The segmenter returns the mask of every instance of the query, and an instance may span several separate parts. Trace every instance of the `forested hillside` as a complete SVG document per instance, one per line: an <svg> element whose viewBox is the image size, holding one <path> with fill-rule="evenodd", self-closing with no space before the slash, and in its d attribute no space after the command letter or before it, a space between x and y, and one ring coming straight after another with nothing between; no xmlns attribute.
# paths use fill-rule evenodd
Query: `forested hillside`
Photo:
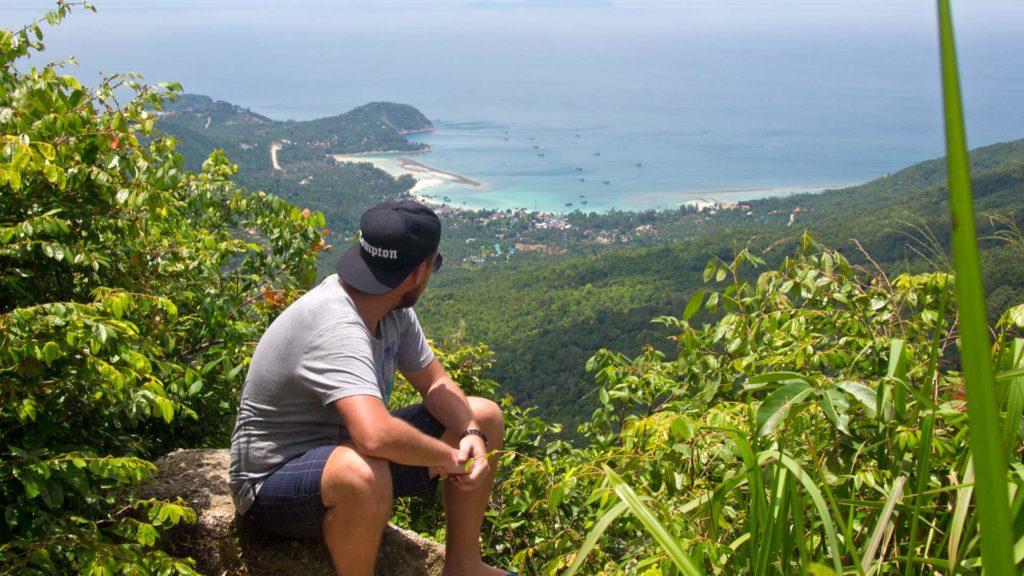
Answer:
<svg viewBox="0 0 1024 576"><path fill-rule="evenodd" d="M327 242L333 244L348 242L355 230L361 210L380 199L397 197L407 193L414 183L410 178L395 179L368 164L335 162L330 154L388 151L418 152L426 146L410 142L404 135L433 128L428 119L412 106L389 103L371 103L334 117L302 122L271 120L234 105L197 95L182 95L175 98L158 118L157 129L176 138L178 149L185 158L188 170L199 171L208 154L218 149L224 150L239 167L238 181L246 187L271 191L292 202L323 211L328 222Z"/></svg>
<svg viewBox="0 0 1024 576"><path fill-rule="evenodd" d="M753 201L746 210L723 210L708 218L710 231L693 239L668 242L659 247L606 250L592 256L525 257L497 266L445 271L435 276L417 311L430 332L442 341L454 337L463 341L488 343L496 354L492 375L526 405L538 407L544 419L568 423L570 429L587 420L596 404L594 376L584 370L585 361L602 347L635 354L647 343L667 352L675 346L662 326L650 323L655 316L680 314L694 291L702 287L701 273L709 257L728 261L741 249L749 249L775 267L793 249L805 229L822 244L842 250L854 264L891 273L948 270L949 228L943 160L931 160L857 187L819 194ZM1009 307L1024 300L1024 253L1004 236L1024 223L1024 140L977 149L971 156L976 171L973 178L991 322ZM747 212L791 215L798 208L796 225L787 226L784 216L768 222L753 222ZM679 220L671 213L647 220L668 237Z"/></svg>

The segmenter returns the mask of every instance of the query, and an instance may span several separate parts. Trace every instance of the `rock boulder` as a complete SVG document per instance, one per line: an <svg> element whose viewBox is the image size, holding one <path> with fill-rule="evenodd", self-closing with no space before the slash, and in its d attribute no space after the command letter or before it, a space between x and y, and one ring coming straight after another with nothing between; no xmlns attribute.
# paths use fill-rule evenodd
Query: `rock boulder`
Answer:
<svg viewBox="0 0 1024 576"><path fill-rule="evenodd" d="M321 540L291 540L263 536L246 529L237 522L233 505L226 483L229 455L228 450L193 449L175 451L156 461L158 475L146 488L144 496L174 501L179 495L197 512L196 525L179 526L164 538L166 550L177 556L195 558L199 572L213 576L316 576L334 574L327 551ZM377 563L376 574L392 576L440 576L444 561L444 546L389 524L385 533Z"/></svg>

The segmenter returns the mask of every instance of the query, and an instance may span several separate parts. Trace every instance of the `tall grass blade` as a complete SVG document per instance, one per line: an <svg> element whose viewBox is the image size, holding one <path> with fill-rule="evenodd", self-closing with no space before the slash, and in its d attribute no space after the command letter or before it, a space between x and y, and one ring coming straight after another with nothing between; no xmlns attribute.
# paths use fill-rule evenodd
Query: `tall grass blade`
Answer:
<svg viewBox="0 0 1024 576"><path fill-rule="evenodd" d="M759 565L760 556L764 551L762 547L757 545L757 541L753 539L754 535L762 534L767 530L766 526L769 506L765 494L762 472L752 447L738 432L729 430L731 437L744 462L744 473L742 477L747 478L748 490L749 513L746 520L747 524L747 531L745 535L735 541L733 545L738 546L749 539L753 544L750 554L752 558L751 564L755 566Z"/></svg>
<svg viewBox="0 0 1024 576"><path fill-rule="evenodd" d="M964 539L965 525L971 500L974 492L974 485L975 473L973 463L973 458L969 458L964 475L963 486L958 489L950 529L948 549L948 558L950 566L955 570L959 564L960 544Z"/></svg>
<svg viewBox="0 0 1024 576"><path fill-rule="evenodd" d="M983 564L988 575L1014 574L1013 554L1006 481L1007 461L1000 436L999 424L1000 416L995 398L993 372L989 354L990 344L972 200L968 158L951 13L949 0L938 0L939 25L947 149L947 161L956 288L958 300L961 348L967 401L968 420L978 489L976 493L981 536Z"/></svg>
<svg viewBox="0 0 1024 576"><path fill-rule="evenodd" d="M575 574L583 563L586 557L594 547L599 539L615 519L616 519L629 508L625 502L620 502L613 507L601 517L589 533L582 546L576 555L573 562L567 570L564 576L571 576Z"/></svg>
<svg viewBox="0 0 1024 576"><path fill-rule="evenodd" d="M1024 368L1016 368L1018 369L1008 370L1004 372L1000 372L996 377L996 382L1003 382L1020 378L1020 377L1024 376Z"/></svg>
<svg viewBox="0 0 1024 576"><path fill-rule="evenodd" d="M700 576L702 572L683 550L681 546L669 532L655 517L635 493L613 470L605 465L604 470L615 492L640 521L648 532L659 544L679 571L685 576Z"/></svg>
<svg viewBox="0 0 1024 576"><path fill-rule="evenodd" d="M869 573L874 562L883 538L888 528L897 504L901 501L904 488L907 480L907 476L900 476L894 480L892 487L886 500L882 512L879 516L862 558L862 569L865 573Z"/></svg>
<svg viewBox="0 0 1024 576"><path fill-rule="evenodd" d="M759 460L762 464L768 460L776 460L794 474L796 478L803 486L806 493L810 496L826 534L826 539L835 570L837 574L843 574L842 559L842 553L835 528L825 501L813 478L806 473L798 463L790 457L778 451L769 450L759 453Z"/></svg>
<svg viewBox="0 0 1024 576"><path fill-rule="evenodd" d="M894 338L890 345L889 365L887 371L887 377L899 380L902 385L895 386L893 390L893 402L897 418L902 420L906 418L906 410L907 406L906 393L904 386L906 382L907 366L906 349L905 340L898 338Z"/></svg>
<svg viewBox="0 0 1024 576"><path fill-rule="evenodd" d="M918 447L918 454L916 460L915 476L917 481L911 514L911 521L907 547L907 555L912 556L916 555L917 539L917 532L923 509L922 503L926 499L922 493L927 489L931 464L931 452L935 421L935 413L931 412L926 417L921 429L921 435ZM911 562L906 562L904 574L910 576L912 567Z"/></svg>
<svg viewBox="0 0 1024 576"><path fill-rule="evenodd" d="M1007 368L1013 369L1021 374L1008 378L1006 409L1006 415L1003 423L1002 440L1009 456L1015 451L1020 428L1021 418L1024 413L1024 365L1024 339L1015 339L1010 346L1006 359Z"/></svg>
<svg viewBox="0 0 1024 576"><path fill-rule="evenodd" d="M756 549L756 554L752 573L756 576L764 576L768 574L771 561L771 556L782 548L778 543L780 531L784 529L786 522L784 515L784 496L788 474L787 470L782 467L772 467L771 490L768 499L769 513L767 521L762 527L761 540Z"/></svg>

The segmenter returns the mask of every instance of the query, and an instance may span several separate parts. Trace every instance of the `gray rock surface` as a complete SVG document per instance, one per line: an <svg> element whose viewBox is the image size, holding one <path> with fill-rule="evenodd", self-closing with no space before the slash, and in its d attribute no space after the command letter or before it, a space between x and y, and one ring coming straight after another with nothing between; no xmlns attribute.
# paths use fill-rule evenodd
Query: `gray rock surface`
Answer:
<svg viewBox="0 0 1024 576"><path fill-rule="evenodd" d="M204 574L215 576L313 576L334 574L327 551L321 540L292 540L263 536L239 526L226 482L229 455L228 450L193 449L176 451L156 461L159 471L157 476L145 489L144 496L174 501L179 495L197 512L196 525L178 527L164 538L166 550L175 555L196 558L198 569ZM440 576L444 561L444 546L389 524L385 533L377 563L376 574L392 576Z"/></svg>

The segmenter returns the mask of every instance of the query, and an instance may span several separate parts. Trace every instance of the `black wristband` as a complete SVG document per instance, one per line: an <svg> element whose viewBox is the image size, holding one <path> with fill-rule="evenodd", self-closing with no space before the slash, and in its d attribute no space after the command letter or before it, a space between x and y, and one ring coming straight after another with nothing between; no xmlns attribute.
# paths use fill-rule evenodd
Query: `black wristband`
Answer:
<svg viewBox="0 0 1024 576"><path fill-rule="evenodd" d="M482 430L471 428L463 432L460 437L460 441L466 437L470 435L475 435L480 437L485 442L485 447L489 447L489 441L487 436Z"/></svg>

